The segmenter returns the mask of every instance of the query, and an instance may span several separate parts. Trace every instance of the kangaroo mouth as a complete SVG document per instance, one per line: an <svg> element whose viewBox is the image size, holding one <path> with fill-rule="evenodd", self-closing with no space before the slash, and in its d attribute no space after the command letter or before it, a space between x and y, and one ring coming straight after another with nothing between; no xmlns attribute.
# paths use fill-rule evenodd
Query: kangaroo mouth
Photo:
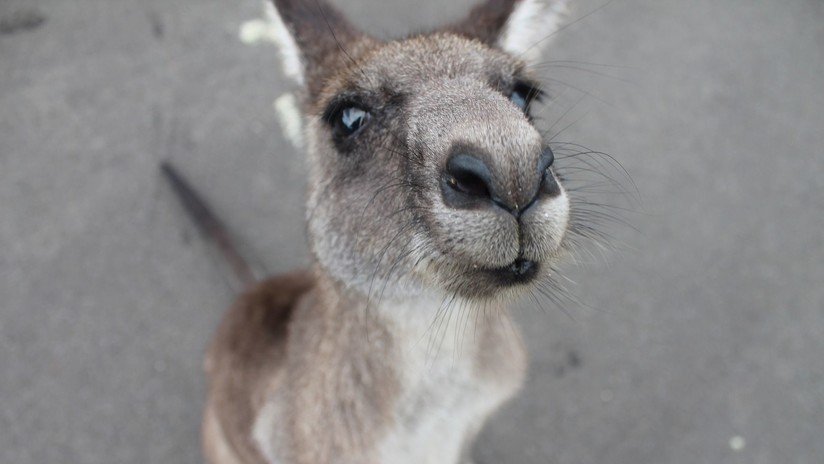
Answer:
<svg viewBox="0 0 824 464"><path fill-rule="evenodd" d="M540 266L538 262L521 258L518 258L511 264L499 268L487 269L483 272L492 277L499 286L504 287L527 284L534 280L538 273Z"/></svg>

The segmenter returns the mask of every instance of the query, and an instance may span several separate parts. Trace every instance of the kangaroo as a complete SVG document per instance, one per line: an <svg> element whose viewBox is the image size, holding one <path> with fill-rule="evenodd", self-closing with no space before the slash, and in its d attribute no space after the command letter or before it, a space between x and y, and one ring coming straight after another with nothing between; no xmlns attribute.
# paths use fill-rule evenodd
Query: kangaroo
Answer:
<svg viewBox="0 0 824 464"><path fill-rule="evenodd" d="M471 445L487 418L520 388L528 363L523 343L507 312L508 303L547 277L564 250L571 203L553 168L554 154L533 123L529 106L543 95L539 83L529 70L549 38L559 29L567 4L561 0L488 0L472 9L465 19L432 32L381 42L354 27L338 9L323 1L275 0L268 5L286 73L302 86L303 144L311 168L306 218L312 268L252 283L225 316L208 351L206 368L210 384L203 425L204 454L210 464L471 463Z"/></svg>

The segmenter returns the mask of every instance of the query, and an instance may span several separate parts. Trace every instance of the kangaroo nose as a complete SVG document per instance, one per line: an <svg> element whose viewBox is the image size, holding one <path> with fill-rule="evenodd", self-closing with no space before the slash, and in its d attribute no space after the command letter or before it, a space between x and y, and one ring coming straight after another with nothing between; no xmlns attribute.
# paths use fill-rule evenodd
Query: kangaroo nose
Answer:
<svg viewBox="0 0 824 464"><path fill-rule="evenodd" d="M554 155L550 149L546 148L539 157L536 175L537 179L526 183L538 186L533 191L519 199L503 195L498 190L499 183L495 182L495 178L491 169L481 158L467 153L460 152L453 155L448 159L443 178L442 187L444 198L447 204L452 207L466 209L480 206L485 204L489 205L494 204L517 216L537 200L540 195L558 196L560 189L553 176L548 170L554 161Z"/></svg>

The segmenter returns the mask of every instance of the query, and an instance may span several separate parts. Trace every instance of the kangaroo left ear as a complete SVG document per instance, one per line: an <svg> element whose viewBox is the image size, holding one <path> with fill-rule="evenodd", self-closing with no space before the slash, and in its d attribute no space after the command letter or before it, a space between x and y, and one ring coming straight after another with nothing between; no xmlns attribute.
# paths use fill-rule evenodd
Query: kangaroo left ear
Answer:
<svg viewBox="0 0 824 464"><path fill-rule="evenodd" d="M265 0L269 20L273 28L273 38L279 47L284 69L287 75L306 87L312 95L317 93L330 69L352 43L364 37L364 34L351 25L341 12L325 0Z"/></svg>
<svg viewBox="0 0 824 464"><path fill-rule="evenodd" d="M551 36L559 29L566 15L569 0L485 0L483 4L476 6L466 19L450 27L452 31L478 39L484 42L498 47L528 62L534 62L540 57Z"/></svg>

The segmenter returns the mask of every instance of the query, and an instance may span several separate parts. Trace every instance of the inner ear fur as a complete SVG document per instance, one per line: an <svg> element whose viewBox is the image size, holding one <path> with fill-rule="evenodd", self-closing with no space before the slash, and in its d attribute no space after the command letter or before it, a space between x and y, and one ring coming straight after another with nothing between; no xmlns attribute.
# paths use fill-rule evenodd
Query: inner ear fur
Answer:
<svg viewBox="0 0 824 464"><path fill-rule="evenodd" d="M279 45L285 62L290 55L300 60L302 76L295 76L298 80L306 84L310 89L324 78L324 67L333 63L346 49L349 45L365 35L352 25L339 10L324 0L271 0L274 7L275 23L279 20L286 29L286 34Z"/></svg>
<svg viewBox="0 0 824 464"><path fill-rule="evenodd" d="M513 12L516 4L519 0L485 0L484 2L471 9L469 15L464 19L447 27L446 30L462 35L479 40L489 45L495 45L506 24Z"/></svg>
<svg viewBox="0 0 824 464"><path fill-rule="evenodd" d="M538 59L545 46L549 43L548 39L559 30L565 17L570 0L484 0L481 4L472 9L467 18L447 28L447 30L473 38L517 56L529 62Z"/></svg>

